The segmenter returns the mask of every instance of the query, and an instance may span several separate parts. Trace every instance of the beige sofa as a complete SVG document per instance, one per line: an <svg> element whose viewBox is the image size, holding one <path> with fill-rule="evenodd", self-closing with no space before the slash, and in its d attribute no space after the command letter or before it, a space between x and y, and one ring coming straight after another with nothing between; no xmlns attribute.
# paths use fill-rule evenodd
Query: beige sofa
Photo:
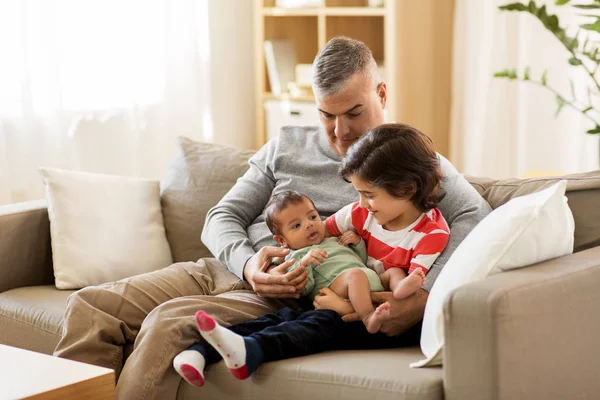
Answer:
<svg viewBox="0 0 600 400"><path fill-rule="evenodd" d="M177 399L232 399L247 398L274 399L451 399L600 399L600 349L596 343L600 325L600 172L568 176L568 196L575 220L575 254L559 258L526 268L503 273L457 289L446 300L444 367L417 369L409 369L408 364L423 357L418 347L392 350L334 352L266 364L255 373L250 381L241 382L233 379L221 363L207 370L207 385L200 390L182 382ZM50 354L59 340L65 301L72 291L58 291L53 285L53 276L48 215L45 205L42 201L0 207L0 343ZM494 208L515 196L536 191L551 184L554 179L541 179L497 181L472 178L471 183ZM177 196L189 196L190 191L180 189L164 192L163 212L167 226L170 218L165 210L179 204ZM233 168L222 173L231 175L220 191L226 190L243 170ZM199 238L197 226L194 232L178 232L193 238ZM202 216L210 204L205 204L195 215ZM245 163L248 153L233 155ZM195 188L191 193L199 195L205 188ZM167 229L172 248L176 241Z"/></svg>

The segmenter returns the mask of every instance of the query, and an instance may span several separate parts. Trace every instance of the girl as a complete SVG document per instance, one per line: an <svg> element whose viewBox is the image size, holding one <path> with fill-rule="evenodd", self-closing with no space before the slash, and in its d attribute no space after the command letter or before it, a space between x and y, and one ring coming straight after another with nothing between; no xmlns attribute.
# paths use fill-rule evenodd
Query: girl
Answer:
<svg viewBox="0 0 600 400"><path fill-rule="evenodd" d="M361 200L345 207L326 220L327 231L332 236L340 236L341 244L356 244L362 239L366 242L368 258L367 265L377 272L386 290L392 290L395 299L405 298L416 292L425 282L425 275L447 244L449 236L449 228L441 213L436 207L443 196L440 187L441 175L436 154L431 139L413 127L403 124L386 124L373 129L350 148L339 171L340 175L352 184L359 194ZM381 318L386 318L389 311L389 305L384 303L372 314L356 310L370 332L372 325L379 326ZM341 297L348 298L344 293L340 293L333 284L331 289ZM352 301L342 312L350 311Z"/></svg>

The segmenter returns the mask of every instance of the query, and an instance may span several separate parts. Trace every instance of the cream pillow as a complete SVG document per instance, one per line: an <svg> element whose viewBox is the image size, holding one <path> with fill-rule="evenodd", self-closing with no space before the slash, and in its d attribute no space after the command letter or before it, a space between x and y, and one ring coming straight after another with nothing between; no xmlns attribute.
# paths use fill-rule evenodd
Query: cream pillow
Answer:
<svg viewBox="0 0 600 400"><path fill-rule="evenodd" d="M436 280L429 295L422 326L421 347L426 359L411 364L411 367L433 366L442 364L442 351L444 343L444 325L443 306L445 299L450 292L459 286L483 279L488 275L526 266L572 253L574 241L574 220L565 195L567 181L561 180L556 184L539 192L515 198L494 210L472 230L452 255Z"/></svg>
<svg viewBox="0 0 600 400"><path fill-rule="evenodd" d="M113 281L162 268L172 264L172 258L163 223L160 202L158 181L44 168L40 168L46 187L46 198L50 223L51 243L55 280L57 289L76 289Z"/></svg>

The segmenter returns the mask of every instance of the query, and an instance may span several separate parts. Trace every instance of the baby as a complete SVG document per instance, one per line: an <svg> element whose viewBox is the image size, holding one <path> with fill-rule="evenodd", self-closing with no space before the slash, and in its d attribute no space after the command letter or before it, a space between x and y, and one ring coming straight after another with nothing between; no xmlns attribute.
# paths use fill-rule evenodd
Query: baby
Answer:
<svg viewBox="0 0 600 400"><path fill-rule="evenodd" d="M367 256L365 242L355 233L349 230L339 237L328 237L325 224L321 219L311 199L294 191L287 191L272 197L265 210L267 225L280 245L291 250L286 259L295 259L296 263L289 270L304 266L308 272L308 282L302 294L312 300L322 288L330 288L341 297L349 299L352 306L363 320L368 331L372 333L377 332L381 324L378 316L385 308L376 313L372 304L370 292L385 290L377 273L366 266Z"/></svg>

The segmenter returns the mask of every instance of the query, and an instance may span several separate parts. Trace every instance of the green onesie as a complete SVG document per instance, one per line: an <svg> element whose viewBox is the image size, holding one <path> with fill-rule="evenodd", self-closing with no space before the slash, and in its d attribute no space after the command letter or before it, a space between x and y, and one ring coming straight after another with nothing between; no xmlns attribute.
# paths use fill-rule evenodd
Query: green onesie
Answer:
<svg viewBox="0 0 600 400"><path fill-rule="evenodd" d="M298 267L302 258L313 248L319 248L325 250L328 255L327 259L319 266L312 264L307 268L308 274L308 282L302 295L310 297L312 300L318 294L320 289L330 286L338 275L350 269L355 268L363 269L369 281L371 291L385 291L378 275L375 271L366 266L367 256L366 248L363 240L357 245L344 246L339 244L337 237L330 237L325 239L319 244L291 251L286 258L286 260L294 258L297 262L287 270L290 271Z"/></svg>

